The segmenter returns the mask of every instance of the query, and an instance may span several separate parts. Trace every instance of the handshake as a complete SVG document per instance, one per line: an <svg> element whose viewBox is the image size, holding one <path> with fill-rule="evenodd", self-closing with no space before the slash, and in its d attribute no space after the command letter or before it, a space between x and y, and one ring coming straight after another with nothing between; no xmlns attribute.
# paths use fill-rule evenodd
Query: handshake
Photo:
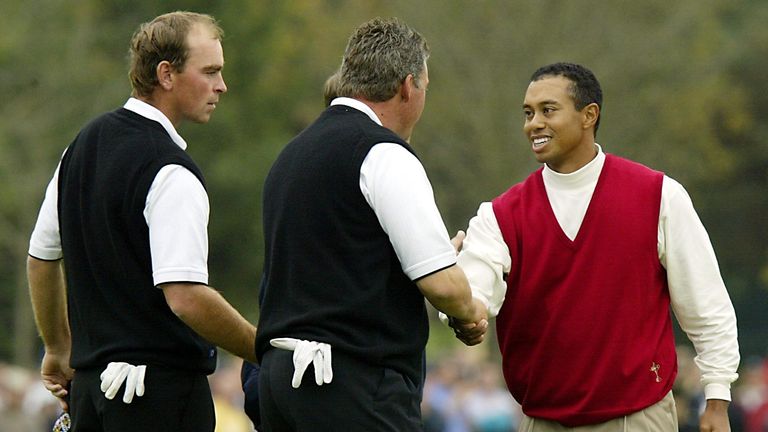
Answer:
<svg viewBox="0 0 768 432"><path fill-rule="evenodd" d="M456 337L467 346L473 346L482 342L487 331L488 327L487 312L487 308L483 302L476 298L473 298L473 302L477 311L481 311L478 321L465 321L452 317L448 316L441 312L439 316L441 320L452 328Z"/></svg>
<svg viewBox="0 0 768 432"><path fill-rule="evenodd" d="M458 339L466 345L469 346L477 345L483 341L488 328L488 323L487 319L481 319L478 323L461 321L452 317L447 317L447 323L452 328L457 339Z"/></svg>
<svg viewBox="0 0 768 432"><path fill-rule="evenodd" d="M455 336L467 346L472 346L481 343L488 328L488 307L486 303L479 298L473 295L471 299L469 318L465 320L461 320L450 316L443 312L438 313L440 320L447 324L454 330ZM462 250L464 239L466 236L465 232L461 230L450 240L457 254ZM466 280L463 270L457 270L461 274L461 278Z"/></svg>

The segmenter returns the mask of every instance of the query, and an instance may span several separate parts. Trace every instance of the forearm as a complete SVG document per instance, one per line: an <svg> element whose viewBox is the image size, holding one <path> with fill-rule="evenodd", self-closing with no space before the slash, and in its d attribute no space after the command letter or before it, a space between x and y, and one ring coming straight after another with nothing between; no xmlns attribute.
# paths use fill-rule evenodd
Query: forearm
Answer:
<svg viewBox="0 0 768 432"><path fill-rule="evenodd" d="M256 328L250 323L215 290L207 286L199 284L165 284L161 286L172 310L184 323L206 340L240 357L252 362L257 362L255 355L255 342Z"/></svg>
<svg viewBox="0 0 768 432"><path fill-rule="evenodd" d="M66 286L62 264L62 260L52 261L47 261L28 256L27 263L27 271L29 290L35 321L47 352L68 355L71 349L71 343L70 330L67 317Z"/></svg>
<svg viewBox="0 0 768 432"><path fill-rule="evenodd" d="M460 267L454 265L416 281L417 285L425 297L435 308L449 316L465 322L476 322L484 318L486 314L478 307L478 302L474 302L467 279Z"/></svg>

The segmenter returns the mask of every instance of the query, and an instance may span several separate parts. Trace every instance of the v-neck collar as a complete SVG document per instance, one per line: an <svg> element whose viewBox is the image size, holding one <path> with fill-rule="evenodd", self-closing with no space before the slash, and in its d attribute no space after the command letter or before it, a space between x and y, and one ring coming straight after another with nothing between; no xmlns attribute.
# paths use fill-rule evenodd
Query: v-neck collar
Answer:
<svg viewBox="0 0 768 432"><path fill-rule="evenodd" d="M555 172L544 166L536 177L539 189L546 207L545 213L549 223L557 233L558 238L568 247L573 249L577 248L584 241L580 240L585 237L584 233L590 229L590 222L593 217L595 203L600 201L603 180L606 170L610 163L610 158L600 149L596 158L576 172L564 175ZM596 184L580 225L572 241L563 229L558 220L548 196L544 180L545 175L549 176L548 180L555 179L557 186L572 187L593 181L595 175L597 177ZM545 174L546 170L550 171Z"/></svg>

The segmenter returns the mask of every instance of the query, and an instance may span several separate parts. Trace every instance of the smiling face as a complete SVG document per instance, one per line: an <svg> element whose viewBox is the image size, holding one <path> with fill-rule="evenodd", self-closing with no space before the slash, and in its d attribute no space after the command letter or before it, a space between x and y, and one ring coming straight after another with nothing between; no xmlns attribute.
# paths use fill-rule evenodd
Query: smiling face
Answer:
<svg viewBox="0 0 768 432"><path fill-rule="evenodd" d="M523 110L525 117L523 130L531 145L535 156L538 161L546 164L555 171L562 173L574 172L585 165L595 157L596 149L594 138L594 125L599 113L598 104L589 104L580 110L576 109L571 90L572 81L562 76L546 76L530 83L525 95Z"/></svg>
<svg viewBox="0 0 768 432"><path fill-rule="evenodd" d="M224 65L223 50L220 42L208 28L198 23L190 31L187 37L188 57L181 71L174 70L172 74L173 90L173 103L168 117L175 125L184 120L188 120L198 123L204 123L208 122L221 94L228 91L223 79L222 70Z"/></svg>

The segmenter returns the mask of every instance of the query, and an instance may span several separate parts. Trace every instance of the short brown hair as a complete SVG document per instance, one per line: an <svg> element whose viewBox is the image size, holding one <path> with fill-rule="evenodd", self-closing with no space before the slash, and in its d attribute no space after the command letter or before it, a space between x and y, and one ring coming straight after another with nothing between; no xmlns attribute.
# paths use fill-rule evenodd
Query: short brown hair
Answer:
<svg viewBox="0 0 768 432"><path fill-rule="evenodd" d="M338 90L339 86L340 73L338 70L328 77L324 84L323 89L323 95L325 106L327 106L338 96L339 92Z"/></svg>
<svg viewBox="0 0 768 432"><path fill-rule="evenodd" d="M430 52L426 41L421 34L396 18L386 19L376 18L359 26L349 39L339 74L338 96L361 97L374 102L380 102L388 100L396 94L398 87L409 74L413 75L418 86Z"/></svg>
<svg viewBox="0 0 768 432"><path fill-rule="evenodd" d="M183 71L188 55L188 48L186 44L187 35L192 27L196 24L203 24L211 30L215 38L221 40L223 36L223 32L215 19L209 15L183 11L177 11L158 16L150 22L142 23L132 37L130 48L130 67L129 76L134 96L149 96L158 84L156 72L158 64L166 60L178 71Z"/></svg>

